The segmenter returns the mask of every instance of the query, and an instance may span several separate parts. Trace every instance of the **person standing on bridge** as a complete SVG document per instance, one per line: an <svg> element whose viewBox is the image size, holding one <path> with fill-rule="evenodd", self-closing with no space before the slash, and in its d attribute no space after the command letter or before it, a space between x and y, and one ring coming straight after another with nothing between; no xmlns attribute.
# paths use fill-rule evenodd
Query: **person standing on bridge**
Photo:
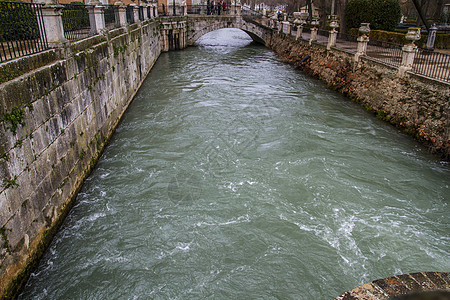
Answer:
<svg viewBox="0 0 450 300"><path fill-rule="evenodd" d="M225 16L226 12L227 4L224 0L223 5L223 13Z"/></svg>
<svg viewBox="0 0 450 300"><path fill-rule="evenodd" d="M210 0L207 0L207 15L210 15L211 13L210 7L211 3L210 5Z"/></svg>
<svg viewBox="0 0 450 300"><path fill-rule="evenodd" d="M210 14L214 14L215 13L214 10L214 0L211 0Z"/></svg>
<svg viewBox="0 0 450 300"><path fill-rule="evenodd" d="M218 2L217 7L218 15L220 15L222 6L222 2L220 0L219 3Z"/></svg>

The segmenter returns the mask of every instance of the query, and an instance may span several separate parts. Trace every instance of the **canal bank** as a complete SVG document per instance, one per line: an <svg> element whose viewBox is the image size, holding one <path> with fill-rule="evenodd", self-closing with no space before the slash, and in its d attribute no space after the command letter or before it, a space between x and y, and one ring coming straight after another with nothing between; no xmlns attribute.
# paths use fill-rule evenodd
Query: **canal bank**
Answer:
<svg viewBox="0 0 450 300"><path fill-rule="evenodd" d="M274 33L267 46L275 51L285 61L296 66L306 73L322 80L332 89L340 92L352 100L364 106L366 110L373 113L378 118L395 126L429 147L430 151L439 155L445 160L450 159L450 84L410 73L402 77L398 75L398 69L366 57L360 57L359 61L355 62L355 55L336 48L327 49L325 45L314 43L310 44L303 40L296 40L293 36L280 33Z"/></svg>
<svg viewBox="0 0 450 300"><path fill-rule="evenodd" d="M114 30L105 36L97 36L75 43L63 50L52 50L45 54L49 60L32 65L26 72L6 73L12 80L6 79L1 91L2 115L9 116L3 123L1 135L3 148L1 154L2 190L0 194L1 205L2 273L2 288L12 290L21 284L35 261L68 211L84 179L92 169L105 144L137 90L161 52L159 22L151 21ZM22 64L32 60L39 55L21 59ZM10 64L21 66L19 61ZM281 52L281 47L274 47L277 51ZM280 38L274 35L273 42Z"/></svg>
<svg viewBox="0 0 450 300"><path fill-rule="evenodd" d="M73 43L62 49L55 49L25 57L2 64L2 72L0 92L0 113L2 120L0 127L0 294L5 298L14 297L27 278L68 212L84 180L90 173L125 111L160 54L161 50L159 23L153 20L120 28Z"/></svg>

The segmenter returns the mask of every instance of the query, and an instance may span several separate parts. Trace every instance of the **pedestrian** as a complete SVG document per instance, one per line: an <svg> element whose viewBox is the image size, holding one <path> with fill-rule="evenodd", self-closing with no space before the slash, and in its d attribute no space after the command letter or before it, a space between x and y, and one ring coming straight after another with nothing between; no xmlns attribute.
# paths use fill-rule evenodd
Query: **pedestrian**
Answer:
<svg viewBox="0 0 450 300"><path fill-rule="evenodd" d="M212 0L211 2L210 13L213 14L215 13L214 8L215 10L214 5L214 1Z"/></svg>
<svg viewBox="0 0 450 300"><path fill-rule="evenodd" d="M223 5L223 14L225 15L226 14L227 4L224 0Z"/></svg>
<svg viewBox="0 0 450 300"><path fill-rule="evenodd" d="M222 2L220 1L217 6L218 14L219 15L220 15L222 6Z"/></svg>
<svg viewBox="0 0 450 300"><path fill-rule="evenodd" d="M210 0L207 0L207 15L210 15L211 14L210 7Z"/></svg>

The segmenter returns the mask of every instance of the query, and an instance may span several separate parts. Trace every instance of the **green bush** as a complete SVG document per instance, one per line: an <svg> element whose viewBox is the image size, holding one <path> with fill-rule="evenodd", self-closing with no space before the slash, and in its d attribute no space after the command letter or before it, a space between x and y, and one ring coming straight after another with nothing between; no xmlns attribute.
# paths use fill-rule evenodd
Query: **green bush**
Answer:
<svg viewBox="0 0 450 300"><path fill-rule="evenodd" d="M65 32L70 31L77 30L85 28L89 28L90 25L89 20L89 16L88 11L85 5L81 2L72 2L69 4L64 4L64 8L62 11L62 19L64 30Z"/></svg>
<svg viewBox="0 0 450 300"><path fill-rule="evenodd" d="M0 36L3 41L21 40L34 39L39 37L38 22L35 13L29 4L17 2L4 2L0 4L0 18L2 21L2 26L0 26Z"/></svg>
<svg viewBox="0 0 450 300"><path fill-rule="evenodd" d="M371 30L369 34L369 38L375 40L384 41L392 43L400 44L404 44L408 41L405 38L406 32L393 32L378 30ZM450 49L450 34L437 34L435 44L435 49ZM415 42L415 44L422 48L425 48L428 36L422 33L419 41ZM359 35L358 28L352 28L349 30L349 34L357 36Z"/></svg>
<svg viewBox="0 0 450 300"><path fill-rule="evenodd" d="M370 27L373 29L384 30L393 30L401 19L401 13L400 6L397 0L350 0L345 9L345 21L347 28L358 28L361 23L370 23Z"/></svg>

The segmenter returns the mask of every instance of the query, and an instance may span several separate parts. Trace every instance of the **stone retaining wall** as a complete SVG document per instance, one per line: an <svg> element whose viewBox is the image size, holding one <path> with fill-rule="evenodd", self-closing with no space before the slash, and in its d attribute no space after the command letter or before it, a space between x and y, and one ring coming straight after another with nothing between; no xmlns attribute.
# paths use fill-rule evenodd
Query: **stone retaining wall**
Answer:
<svg viewBox="0 0 450 300"><path fill-rule="evenodd" d="M95 36L70 45L67 49L53 50L16 60L0 66L4 79L0 81L0 116L4 119L0 123L0 295L11 298L26 278L33 265L46 247L61 221L69 209L83 181L94 165L106 143L137 90L161 52L158 22L149 21L111 31L105 36Z"/></svg>
<svg viewBox="0 0 450 300"><path fill-rule="evenodd" d="M428 79L424 77L408 73L406 77L400 78L397 74L397 69L372 60L363 56L358 64L354 60L354 55L338 49L327 50L325 45L314 44L310 45L305 41L296 41L294 37L274 32L267 45L276 52L286 61L297 66L307 73L324 81L332 88L344 94L354 101L363 105L378 117L400 128L429 147L431 151L440 155L446 160L450 160L450 123L449 119L450 107L449 95L450 91L450 84Z"/></svg>
<svg viewBox="0 0 450 300"><path fill-rule="evenodd" d="M369 300L400 299L433 300L447 299L450 295L450 273L442 272L420 272L389 277L384 279L379 279L372 282L362 285L335 298L335 300ZM399 297L399 295L404 295L404 297ZM431 293L431 291L435 291L435 293Z"/></svg>

